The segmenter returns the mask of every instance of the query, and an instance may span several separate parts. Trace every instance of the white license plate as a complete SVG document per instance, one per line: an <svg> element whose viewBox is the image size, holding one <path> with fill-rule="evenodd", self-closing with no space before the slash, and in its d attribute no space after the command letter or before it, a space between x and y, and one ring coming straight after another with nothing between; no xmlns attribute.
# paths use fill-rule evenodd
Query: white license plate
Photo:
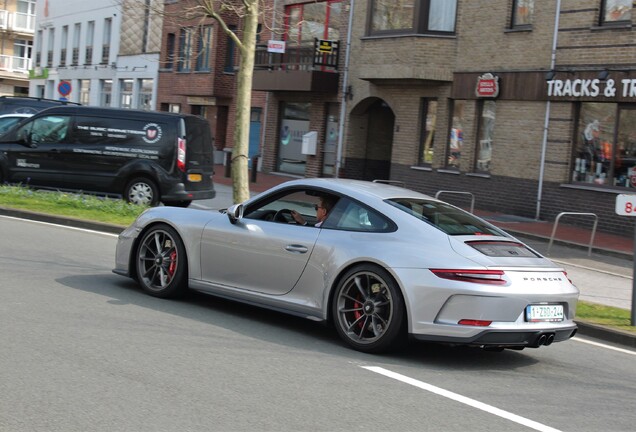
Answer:
<svg viewBox="0 0 636 432"><path fill-rule="evenodd" d="M564 310L562 305L528 305L526 308L526 320L529 322L560 322L564 320Z"/></svg>

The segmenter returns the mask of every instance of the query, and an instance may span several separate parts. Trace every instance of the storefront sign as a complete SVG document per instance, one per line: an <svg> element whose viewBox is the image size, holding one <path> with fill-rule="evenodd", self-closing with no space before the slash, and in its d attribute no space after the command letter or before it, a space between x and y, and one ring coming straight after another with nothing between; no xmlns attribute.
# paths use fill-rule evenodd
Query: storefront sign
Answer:
<svg viewBox="0 0 636 432"><path fill-rule="evenodd" d="M611 79L604 81L597 79L568 79L564 80L551 80L547 82L548 86L548 97L600 97L613 98L617 97L628 98L632 98L636 97L636 79L622 79L618 81Z"/></svg>
<svg viewBox="0 0 636 432"><path fill-rule="evenodd" d="M490 98L496 98L499 94L499 77L496 76L490 73L487 73L478 77L476 86L475 93L477 97Z"/></svg>
<svg viewBox="0 0 636 432"><path fill-rule="evenodd" d="M268 41L267 50L268 52L277 53L285 53L285 41L271 40Z"/></svg>

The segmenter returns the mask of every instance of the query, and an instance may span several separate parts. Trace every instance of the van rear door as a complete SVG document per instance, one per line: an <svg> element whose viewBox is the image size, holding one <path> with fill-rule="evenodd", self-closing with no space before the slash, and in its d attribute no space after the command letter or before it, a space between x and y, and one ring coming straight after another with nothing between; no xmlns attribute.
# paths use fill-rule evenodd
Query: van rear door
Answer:
<svg viewBox="0 0 636 432"><path fill-rule="evenodd" d="M194 116L187 116L182 119L182 129L180 137L185 140L186 154L184 181L186 191L196 191L213 189L212 177L214 168L213 151L213 146L209 123L205 120Z"/></svg>

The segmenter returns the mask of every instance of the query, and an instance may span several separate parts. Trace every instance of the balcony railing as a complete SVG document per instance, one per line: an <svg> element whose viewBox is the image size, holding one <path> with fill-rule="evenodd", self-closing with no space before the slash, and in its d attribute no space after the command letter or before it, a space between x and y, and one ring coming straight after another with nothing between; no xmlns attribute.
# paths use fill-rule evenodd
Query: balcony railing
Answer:
<svg viewBox="0 0 636 432"><path fill-rule="evenodd" d="M285 54L267 52L267 45L257 45L255 57L255 69L276 70L315 70L333 72L337 72L338 68L339 50L339 41L331 41L329 52L320 51L320 41L316 39L313 45L287 46Z"/></svg>
<svg viewBox="0 0 636 432"><path fill-rule="evenodd" d="M31 59L21 57L4 55L0 55L0 70L3 70L11 72L24 73L28 73L29 69L31 69Z"/></svg>
<svg viewBox="0 0 636 432"><path fill-rule="evenodd" d="M6 10L0 10L0 29L8 30L12 30L17 32L33 34L35 29L35 15L16 12L10 12Z"/></svg>

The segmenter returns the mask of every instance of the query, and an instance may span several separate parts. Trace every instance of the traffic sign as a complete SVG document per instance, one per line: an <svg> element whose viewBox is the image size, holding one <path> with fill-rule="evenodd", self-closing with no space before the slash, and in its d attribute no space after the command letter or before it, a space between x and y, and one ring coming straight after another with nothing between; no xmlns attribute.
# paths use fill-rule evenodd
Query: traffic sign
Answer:
<svg viewBox="0 0 636 432"><path fill-rule="evenodd" d="M70 82L68 81L60 81L58 85L58 93L64 97L68 96L71 92L72 90L72 86Z"/></svg>

